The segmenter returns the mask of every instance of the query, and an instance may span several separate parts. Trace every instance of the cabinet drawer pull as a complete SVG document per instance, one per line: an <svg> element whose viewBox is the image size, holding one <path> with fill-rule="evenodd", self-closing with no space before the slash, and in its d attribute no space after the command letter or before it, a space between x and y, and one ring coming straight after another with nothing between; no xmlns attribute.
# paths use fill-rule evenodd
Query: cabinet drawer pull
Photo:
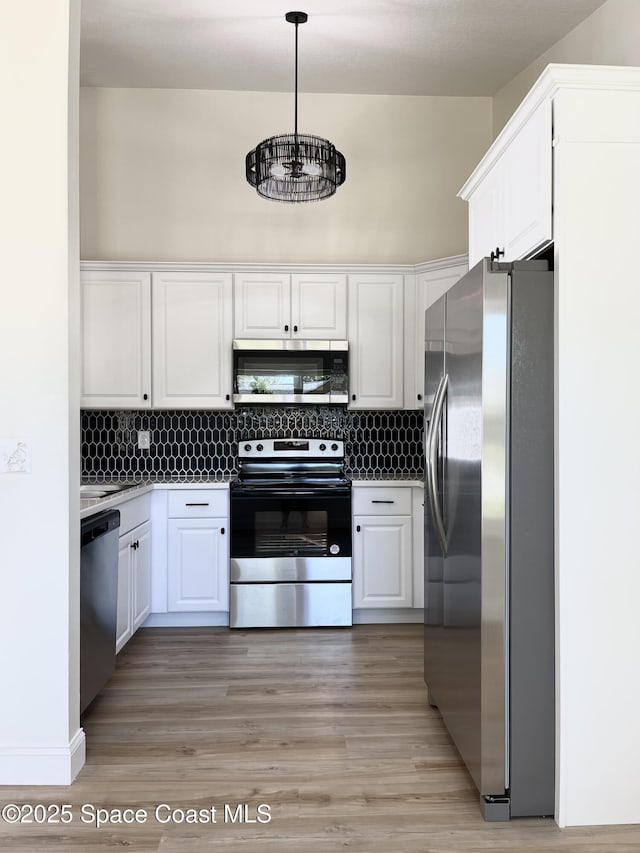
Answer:
<svg viewBox="0 0 640 853"><path fill-rule="evenodd" d="M396 502L393 500L381 500L373 499L370 501L374 504L393 504Z"/></svg>
<svg viewBox="0 0 640 853"><path fill-rule="evenodd" d="M191 507L196 507L209 506L209 502L187 502L184 506Z"/></svg>

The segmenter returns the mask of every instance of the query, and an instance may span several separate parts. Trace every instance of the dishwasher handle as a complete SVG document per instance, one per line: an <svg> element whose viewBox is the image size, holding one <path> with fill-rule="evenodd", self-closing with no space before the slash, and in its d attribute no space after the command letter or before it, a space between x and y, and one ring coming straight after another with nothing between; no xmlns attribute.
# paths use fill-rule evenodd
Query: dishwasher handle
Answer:
<svg viewBox="0 0 640 853"><path fill-rule="evenodd" d="M120 512L117 510L108 510L84 519L81 524L81 546L83 547L104 535L120 527Z"/></svg>

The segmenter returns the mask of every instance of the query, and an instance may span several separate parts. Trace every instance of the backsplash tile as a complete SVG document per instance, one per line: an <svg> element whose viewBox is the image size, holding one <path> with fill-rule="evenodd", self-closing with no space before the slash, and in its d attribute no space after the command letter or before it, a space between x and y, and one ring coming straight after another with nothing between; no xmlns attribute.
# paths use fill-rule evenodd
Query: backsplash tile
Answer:
<svg viewBox="0 0 640 853"><path fill-rule="evenodd" d="M236 446L241 439L309 434L317 437L343 439L346 444L346 469L351 475L372 476L390 476L420 479L423 472L422 411L349 411L340 407L269 407L241 408L233 412L191 411L123 411L85 410L81 415L82 453L82 474L85 479L113 480L124 479L227 479L237 472ZM138 450L137 435L138 430L150 431L151 445L149 450Z"/></svg>

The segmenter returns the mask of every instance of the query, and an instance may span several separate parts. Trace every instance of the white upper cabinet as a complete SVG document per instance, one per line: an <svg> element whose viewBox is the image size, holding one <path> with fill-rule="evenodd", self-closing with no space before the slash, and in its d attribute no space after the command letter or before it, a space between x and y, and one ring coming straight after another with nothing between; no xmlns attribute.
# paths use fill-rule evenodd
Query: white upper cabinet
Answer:
<svg viewBox="0 0 640 853"><path fill-rule="evenodd" d="M231 367L232 339L232 273L178 272L153 273L152 290L153 344L153 405L159 408L200 408L231 409L232 380Z"/></svg>
<svg viewBox="0 0 640 853"><path fill-rule="evenodd" d="M403 330L404 326L403 307L403 274L359 274L349 276L348 336L350 344L350 397L349 408L354 409L400 409L403 405Z"/></svg>
<svg viewBox="0 0 640 853"><path fill-rule="evenodd" d="M404 409L422 409L424 404L423 398L424 390L424 355L425 311L467 272L468 266L463 257L458 256L424 265L414 278L406 276L405 299L405 338Z"/></svg>
<svg viewBox="0 0 640 853"><path fill-rule="evenodd" d="M149 272L113 271L84 271L81 276L81 407L86 408L150 408L151 402L151 277Z"/></svg>
<svg viewBox="0 0 640 853"><path fill-rule="evenodd" d="M291 335L302 339L347 340L347 291L346 274L311 274L301 275L293 274L291 282Z"/></svg>
<svg viewBox="0 0 640 853"><path fill-rule="evenodd" d="M236 273L234 280L234 310L235 314L234 337L240 339L287 339L292 338L329 340L346 339L347 323L346 275L336 274L282 274Z"/></svg>
<svg viewBox="0 0 640 853"><path fill-rule="evenodd" d="M525 121L515 128L509 127L509 138L499 136L494 145L502 148L500 156L484 169L482 162L460 192L460 196L469 202L469 267L473 266L482 258L498 250L502 253L499 259L508 261L530 257L552 241L552 106L550 100L544 100Z"/></svg>
<svg viewBox="0 0 640 853"><path fill-rule="evenodd" d="M236 273L234 277L234 337L238 339L277 339L290 337L290 274L278 274Z"/></svg>

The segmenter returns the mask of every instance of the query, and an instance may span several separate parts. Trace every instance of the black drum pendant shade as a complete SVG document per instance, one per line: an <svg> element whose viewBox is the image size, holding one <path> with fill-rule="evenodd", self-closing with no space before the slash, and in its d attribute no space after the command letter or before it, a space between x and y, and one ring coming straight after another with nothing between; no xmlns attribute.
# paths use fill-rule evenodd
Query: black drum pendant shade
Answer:
<svg viewBox="0 0 640 853"><path fill-rule="evenodd" d="M307 14L303 12L288 12L285 17L288 22L295 24L295 110L294 133L274 136L259 143L246 157L246 176L248 183L254 187L259 195L269 199L285 202L303 202L314 201L330 197L345 180L346 172L345 158L332 143L322 137L298 133L297 112L298 77L298 25L307 21Z"/></svg>

